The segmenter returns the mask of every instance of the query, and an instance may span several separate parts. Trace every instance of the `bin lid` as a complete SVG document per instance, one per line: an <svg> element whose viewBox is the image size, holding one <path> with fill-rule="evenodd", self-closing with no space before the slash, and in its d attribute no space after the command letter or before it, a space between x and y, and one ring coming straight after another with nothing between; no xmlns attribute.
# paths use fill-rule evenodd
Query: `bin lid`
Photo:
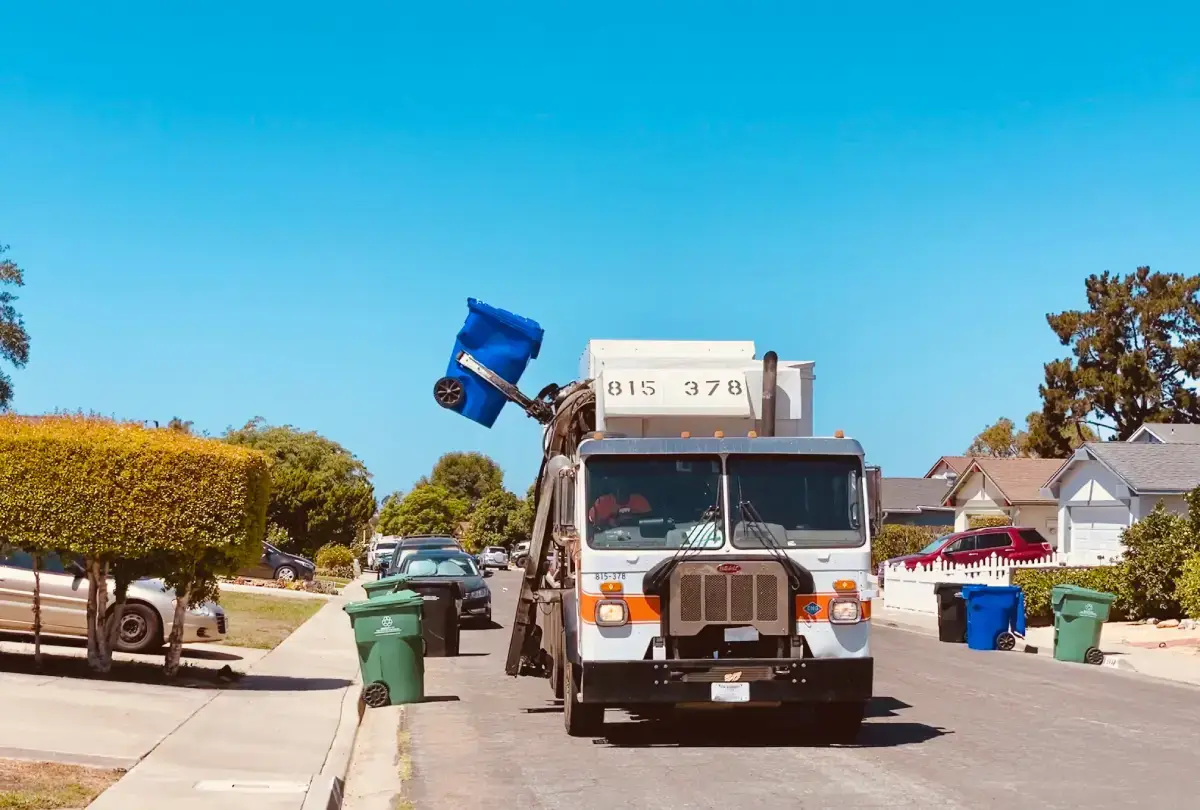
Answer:
<svg viewBox="0 0 1200 810"><path fill-rule="evenodd" d="M425 600L421 595L409 590L402 590L380 596L373 599L351 602L343 606L343 610L352 616L376 613L389 613L401 609L421 606Z"/></svg>
<svg viewBox="0 0 1200 810"><path fill-rule="evenodd" d="M1017 586L1007 586L970 584L963 586L963 595L966 600L970 601L972 597L977 596L982 598L1006 595L1017 595L1023 593L1021 587Z"/></svg>
<svg viewBox="0 0 1200 810"><path fill-rule="evenodd" d="M531 358L537 360L544 334L544 330L537 322L519 315L487 304L474 298L468 298L467 303L470 310L492 318L505 324L520 332L528 338L532 344Z"/></svg>
<svg viewBox="0 0 1200 810"><path fill-rule="evenodd" d="M1057 586L1052 590L1052 597L1057 601L1067 598L1111 604L1116 599L1116 595L1073 585Z"/></svg>
<svg viewBox="0 0 1200 810"><path fill-rule="evenodd" d="M371 591L379 588L394 587L402 583L407 579L407 575L400 574L396 574L390 576L363 583L362 586L365 590Z"/></svg>

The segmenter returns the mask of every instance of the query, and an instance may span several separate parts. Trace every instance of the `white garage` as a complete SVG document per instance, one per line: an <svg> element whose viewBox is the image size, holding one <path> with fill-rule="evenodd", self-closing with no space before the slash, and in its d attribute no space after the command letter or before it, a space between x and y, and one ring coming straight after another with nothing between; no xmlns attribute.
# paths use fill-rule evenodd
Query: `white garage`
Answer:
<svg viewBox="0 0 1200 810"><path fill-rule="evenodd" d="M1169 511L1186 513L1186 503L1181 496L1200 485L1200 444L1159 444L1123 442L1098 442L1082 445L1045 484L1044 493L1057 499L1059 514L1059 551L1068 554L1071 564L1104 564L1123 553L1122 530L1151 512L1161 500Z"/></svg>
<svg viewBox="0 0 1200 810"><path fill-rule="evenodd" d="M1122 504L1101 506L1070 506L1068 518L1072 545L1071 554L1081 560L1105 561L1122 553L1121 537L1123 530L1131 524L1130 508Z"/></svg>

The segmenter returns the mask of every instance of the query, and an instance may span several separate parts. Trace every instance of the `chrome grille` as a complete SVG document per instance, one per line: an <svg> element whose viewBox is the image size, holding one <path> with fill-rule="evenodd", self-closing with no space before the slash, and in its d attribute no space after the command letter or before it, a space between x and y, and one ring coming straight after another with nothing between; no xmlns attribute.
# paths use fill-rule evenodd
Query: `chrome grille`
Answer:
<svg viewBox="0 0 1200 810"><path fill-rule="evenodd" d="M688 622L696 622L701 621L702 613L702 577L698 575L689 575L681 578L678 593L678 600L681 618Z"/></svg>
<svg viewBox="0 0 1200 810"><path fill-rule="evenodd" d="M763 635L788 635L787 575L782 565L773 560L739 560L735 561L688 561L679 563L672 572L668 594L669 608L669 634L675 636L694 636L707 626L751 625Z"/></svg>

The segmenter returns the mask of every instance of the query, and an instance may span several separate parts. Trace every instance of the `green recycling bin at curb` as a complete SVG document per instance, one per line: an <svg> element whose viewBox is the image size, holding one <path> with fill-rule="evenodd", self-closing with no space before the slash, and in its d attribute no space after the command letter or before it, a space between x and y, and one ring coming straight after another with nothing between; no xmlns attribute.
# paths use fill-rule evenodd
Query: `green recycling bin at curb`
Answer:
<svg viewBox="0 0 1200 810"><path fill-rule="evenodd" d="M411 590L380 594L373 599L348 603L344 608L350 619L359 656L363 685L363 701L372 708L418 702L424 698L424 645L421 621L423 598Z"/></svg>
<svg viewBox="0 0 1200 810"><path fill-rule="evenodd" d="M389 577L383 578L373 581L364 582L362 586L367 594L368 600L372 600L383 595L398 591L402 585L408 581L408 577L404 575L394 575Z"/></svg>
<svg viewBox="0 0 1200 810"><path fill-rule="evenodd" d="M1099 647L1103 623L1108 619L1111 606L1116 597L1112 594L1092 590L1072 585L1058 585L1051 590L1051 599L1054 616L1054 658L1060 661L1101 665L1105 657Z"/></svg>

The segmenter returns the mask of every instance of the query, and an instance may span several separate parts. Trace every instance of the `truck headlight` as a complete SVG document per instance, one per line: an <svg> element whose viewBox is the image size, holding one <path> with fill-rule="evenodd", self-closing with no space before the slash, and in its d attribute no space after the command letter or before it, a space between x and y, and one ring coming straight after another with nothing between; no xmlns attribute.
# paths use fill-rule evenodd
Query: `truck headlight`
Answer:
<svg viewBox="0 0 1200 810"><path fill-rule="evenodd" d="M626 603L622 600L612 599L605 599L597 603L595 616L597 625L606 627L621 626L628 622L628 611Z"/></svg>
<svg viewBox="0 0 1200 810"><path fill-rule="evenodd" d="M859 622L861 617L860 601L856 598L836 598L830 601L830 622L834 624L851 624Z"/></svg>

